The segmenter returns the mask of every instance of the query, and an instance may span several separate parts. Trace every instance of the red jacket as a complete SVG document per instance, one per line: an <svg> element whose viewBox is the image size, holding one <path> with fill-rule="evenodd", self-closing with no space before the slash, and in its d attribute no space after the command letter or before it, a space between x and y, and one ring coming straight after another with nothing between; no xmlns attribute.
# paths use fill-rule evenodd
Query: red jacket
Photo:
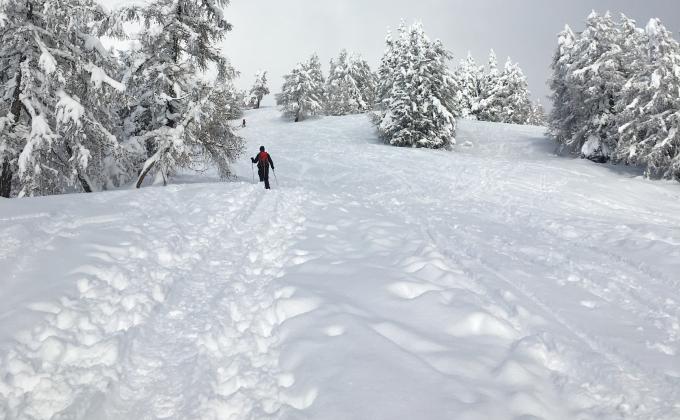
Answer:
<svg viewBox="0 0 680 420"><path fill-rule="evenodd" d="M261 151L252 161L253 163L257 163L259 167L260 166L267 169L270 164L273 170L274 169L274 165L270 155L265 151Z"/></svg>

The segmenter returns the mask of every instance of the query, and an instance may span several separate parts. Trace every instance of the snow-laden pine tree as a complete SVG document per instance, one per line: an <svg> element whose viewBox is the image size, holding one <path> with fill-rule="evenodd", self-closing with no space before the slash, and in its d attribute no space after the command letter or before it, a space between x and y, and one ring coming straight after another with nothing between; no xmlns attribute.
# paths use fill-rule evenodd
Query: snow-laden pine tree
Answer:
<svg viewBox="0 0 680 420"><path fill-rule="evenodd" d="M376 101L377 75L371 68L368 62L364 58L357 54L352 54L352 72L356 75L355 79L357 82L359 90L366 105L366 109L362 110L362 113L373 109Z"/></svg>
<svg viewBox="0 0 680 420"><path fill-rule="evenodd" d="M572 138L577 129L577 120L576 115L579 109L579 105L576 101L568 79L568 75L575 59L574 52L574 46L577 36L567 24L564 29L558 36L558 46L554 54L551 66L552 74L549 80L549 85L552 92L551 98L553 106L548 119L549 132L557 141L562 146L566 145Z"/></svg>
<svg viewBox="0 0 680 420"><path fill-rule="evenodd" d="M372 113L372 118L377 121L381 119L384 111L383 106L390 95L394 78L393 74L397 66L397 58L395 48L396 42L393 37L392 33L389 29L385 39L386 47L380 62L376 77L375 104L376 112ZM402 22L399 32L401 32L401 27L406 25Z"/></svg>
<svg viewBox="0 0 680 420"><path fill-rule="evenodd" d="M619 133L619 141L615 156L619 160L630 164L641 165L645 168L647 176L680 180L680 45L658 19L651 19L643 33L632 30L628 31L628 46L645 52L637 55L635 51L628 52L635 55L630 62L631 67L637 70L637 74L629 80L624 89L620 101L622 110L618 117Z"/></svg>
<svg viewBox="0 0 680 420"><path fill-rule="evenodd" d="M375 77L366 61L357 55L349 54L346 50L342 50L337 58L331 60L329 74L326 83L326 111L328 115L340 115L355 114L369 111L373 106L375 99Z"/></svg>
<svg viewBox="0 0 680 420"><path fill-rule="evenodd" d="M573 59L567 72L566 79L570 92L571 107L574 114L574 131L568 135L559 135L557 139L563 139L564 147L589 159L601 162L609 160L616 147L616 106L620 92L626 80L620 30L609 14L601 15L594 12L586 19L586 28L576 39L571 49Z"/></svg>
<svg viewBox="0 0 680 420"><path fill-rule="evenodd" d="M458 113L456 97L457 86L447 65L450 55L445 49L440 41L431 41L424 32L422 24L417 23L409 27L401 26L397 40L388 37L387 48L379 73L381 94L380 114L376 121L380 135L386 143L397 146L412 147L448 148L455 143L455 117ZM389 70L382 68L387 65L392 66Z"/></svg>
<svg viewBox="0 0 680 420"><path fill-rule="evenodd" d="M319 98L322 106L325 104L326 97L325 86L325 80L322 69L322 65L318 54L314 53L309 59L307 63L303 64L309 76L312 83L313 95L318 98Z"/></svg>
<svg viewBox="0 0 680 420"><path fill-rule="evenodd" d="M476 115L479 120L485 121L496 122L500 121L502 109L502 104L497 94L500 90L500 73L498 69L497 57L494 50L490 50L487 72L483 77L478 100L477 111Z"/></svg>
<svg viewBox="0 0 680 420"><path fill-rule="evenodd" d="M508 58L503 71L499 77L494 92L493 99L497 112L498 122L514 124L528 124L532 110L532 105L527 80L518 64L514 63Z"/></svg>
<svg viewBox="0 0 680 420"><path fill-rule="evenodd" d="M531 111L530 116L527 122L528 125L541 126L545 126L547 121L546 122L546 117L544 107L540 101L536 101L531 107Z"/></svg>
<svg viewBox="0 0 680 420"><path fill-rule="evenodd" d="M323 110L325 101L324 81L318 56L314 53L306 63L299 64L288 74L284 76L284 83L280 92L276 97L277 104L285 115L297 122L302 120L309 116L320 114Z"/></svg>
<svg viewBox="0 0 680 420"><path fill-rule="evenodd" d="M256 74L254 84L249 93L250 103L255 109L259 109L262 100L265 96L271 94L268 86L267 73L266 71L261 71Z"/></svg>
<svg viewBox="0 0 680 420"><path fill-rule="evenodd" d="M113 19L93 0L5 0L0 6L0 69L0 162L2 169L0 176L0 195L7 197L16 194L21 196L56 194L71 190L88 192L104 188L111 180L106 176L115 172L116 154L120 152L115 131L118 124L115 105L120 99L124 86L109 76L115 69L115 62L99 42L99 36L121 34Z"/></svg>
<svg viewBox="0 0 680 420"><path fill-rule="evenodd" d="M244 153L246 143L239 137L235 136L229 123L230 119L239 117L243 114L239 100L240 96L229 77L219 77L212 87L203 81L201 88L206 99L205 106L201 111L203 115L194 121L191 126L200 137L201 147L195 148L197 155L190 164L205 163L216 168L221 179L228 179L232 177L231 163Z"/></svg>
<svg viewBox="0 0 680 420"><path fill-rule="evenodd" d="M238 150L242 140L226 126L221 130L223 147L214 147L216 141L208 131L214 128L208 121L215 118L227 119L232 108L216 107L210 102L219 92L219 88L212 90L200 81L198 74L213 65L223 80L233 77L234 71L216 46L231 28L224 15L224 8L229 4L229 0L155 0L142 7L131 7L125 10L130 19L140 22L143 26L139 39L141 45L134 58L126 78L129 86L128 94L133 102L126 117L126 126L130 135L146 149L147 155L136 184L139 188L148 174L155 171L157 181L164 181L179 168L191 167L198 156L211 155L214 162L227 162L234 157L227 150ZM221 169L222 175L229 172Z"/></svg>
<svg viewBox="0 0 680 420"><path fill-rule="evenodd" d="M237 88L234 83L234 72L232 68L229 71L232 76L218 76L214 84L215 92L206 92L214 98L219 96L219 100L222 104L219 109L222 110L219 114L229 120L240 119L243 115L243 111L250 106L247 104L249 95L247 91Z"/></svg>
<svg viewBox="0 0 680 420"><path fill-rule="evenodd" d="M482 100L484 80L484 67L478 65L470 53L468 53L467 58L461 61L454 73L455 80L460 90L461 116L465 118L476 119L480 108L480 100Z"/></svg>

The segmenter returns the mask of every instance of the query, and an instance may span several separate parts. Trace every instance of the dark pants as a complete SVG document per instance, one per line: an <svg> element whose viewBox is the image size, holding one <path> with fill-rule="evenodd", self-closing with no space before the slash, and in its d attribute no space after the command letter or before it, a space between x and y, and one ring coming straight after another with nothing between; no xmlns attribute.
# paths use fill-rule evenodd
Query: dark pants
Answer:
<svg viewBox="0 0 680 420"><path fill-rule="evenodd" d="M269 165L264 166L262 165L258 165L258 173L260 181L265 183L265 189L270 189L269 178Z"/></svg>

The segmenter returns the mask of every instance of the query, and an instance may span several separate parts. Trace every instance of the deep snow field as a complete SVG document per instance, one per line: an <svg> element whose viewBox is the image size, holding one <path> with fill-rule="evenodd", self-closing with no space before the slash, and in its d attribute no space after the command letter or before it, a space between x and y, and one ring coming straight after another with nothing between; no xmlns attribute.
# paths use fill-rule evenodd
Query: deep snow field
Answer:
<svg viewBox="0 0 680 420"><path fill-rule="evenodd" d="M278 178L270 192L254 184L247 155L237 164L238 182L217 184L208 176L183 177L176 185L94 194L0 201L0 419L320 419L325 420L434 419L680 419L680 184L648 181L625 169L557 156L543 129L461 121L456 152L402 149L380 145L366 116L326 118L295 124L281 120L275 108L248 112L248 128L239 131L248 140L250 156L264 143L272 154Z"/></svg>

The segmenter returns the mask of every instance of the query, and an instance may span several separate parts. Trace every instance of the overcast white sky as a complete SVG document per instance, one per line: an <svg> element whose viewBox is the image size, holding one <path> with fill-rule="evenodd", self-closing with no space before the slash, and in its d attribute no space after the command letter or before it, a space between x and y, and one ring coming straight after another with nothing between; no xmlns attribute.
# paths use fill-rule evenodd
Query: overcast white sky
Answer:
<svg viewBox="0 0 680 420"><path fill-rule="evenodd" d="M408 22L421 19L430 38L440 38L454 55L456 62L470 50L478 61L485 63L489 48L495 49L500 61L508 57L520 63L528 78L533 95L546 104L548 68L556 43L556 35L567 22L576 30L582 30L584 20L592 9L618 14L623 12L637 20L642 27L652 17L659 17L672 32L680 30L680 0L417 0L232 0L226 14L235 27L224 43L225 51L242 75L237 84L244 88L249 87L258 68L268 70L272 93L279 90L283 76L298 62L317 51L325 64L342 48L361 53L372 66L376 65L384 49L384 40L387 28L397 26L403 17ZM273 103L273 96L269 96L267 103Z"/></svg>

